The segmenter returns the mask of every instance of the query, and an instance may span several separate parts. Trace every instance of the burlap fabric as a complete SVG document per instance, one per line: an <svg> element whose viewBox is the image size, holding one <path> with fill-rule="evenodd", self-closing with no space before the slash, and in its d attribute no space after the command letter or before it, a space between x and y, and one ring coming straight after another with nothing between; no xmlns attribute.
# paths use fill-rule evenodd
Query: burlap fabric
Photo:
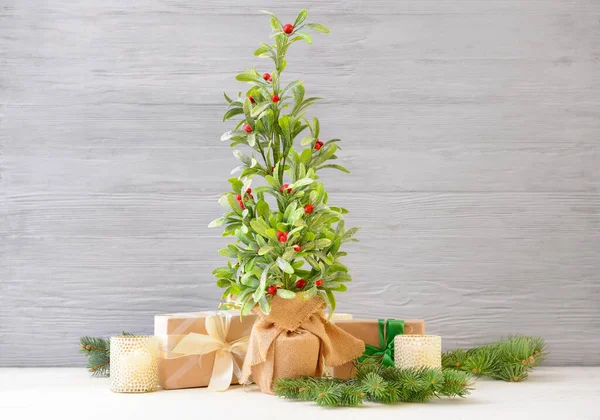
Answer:
<svg viewBox="0 0 600 420"><path fill-rule="evenodd" d="M266 315L255 309L258 318L252 329L248 351L245 359L240 383L249 383L251 377L263 393L273 393L274 380L278 378L289 378L305 376L321 376L324 364L330 366L338 366L348 362L362 355L365 348L363 341L354 337L327 320L322 312L326 305L322 298L316 297L307 301L298 297L292 300L286 300L274 295L270 314Z"/></svg>

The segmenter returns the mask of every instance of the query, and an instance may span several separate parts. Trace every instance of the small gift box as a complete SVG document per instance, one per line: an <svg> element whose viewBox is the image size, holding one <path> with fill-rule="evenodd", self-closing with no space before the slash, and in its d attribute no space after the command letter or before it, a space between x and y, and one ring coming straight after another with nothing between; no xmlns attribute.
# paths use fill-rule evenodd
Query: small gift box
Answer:
<svg viewBox="0 0 600 420"><path fill-rule="evenodd" d="M401 320L391 319L380 319L378 320L358 320L346 321L342 320L334 322L337 326L354 336L364 341L366 346L365 353L358 360L361 362L370 359L376 359L376 361L388 366L394 366L394 340L395 336L403 334L418 335L425 335L425 321L416 319ZM354 374L354 368L353 363L348 363L333 368L332 375L337 378L344 379L350 379Z"/></svg>
<svg viewBox="0 0 600 420"><path fill-rule="evenodd" d="M225 311L167 314L155 316L155 326L154 335L159 339L161 346L161 356L158 360L159 384L163 389L176 389L208 386L210 390L221 391L226 390L230 384L238 383L244 358L248 347L249 336L256 318L253 314L241 317L238 310Z"/></svg>

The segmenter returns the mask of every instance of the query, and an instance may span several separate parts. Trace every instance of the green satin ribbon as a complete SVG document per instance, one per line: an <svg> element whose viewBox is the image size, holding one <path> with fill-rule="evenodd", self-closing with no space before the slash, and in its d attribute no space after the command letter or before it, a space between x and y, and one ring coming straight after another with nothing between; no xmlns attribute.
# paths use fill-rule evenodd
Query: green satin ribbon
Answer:
<svg viewBox="0 0 600 420"><path fill-rule="evenodd" d="M404 320L386 319L388 320L378 319L378 326L380 347L368 344L365 344L365 351L362 356L358 358L358 362L363 362L369 358L375 358L380 359L380 363L385 366L394 366L394 336L404 334Z"/></svg>

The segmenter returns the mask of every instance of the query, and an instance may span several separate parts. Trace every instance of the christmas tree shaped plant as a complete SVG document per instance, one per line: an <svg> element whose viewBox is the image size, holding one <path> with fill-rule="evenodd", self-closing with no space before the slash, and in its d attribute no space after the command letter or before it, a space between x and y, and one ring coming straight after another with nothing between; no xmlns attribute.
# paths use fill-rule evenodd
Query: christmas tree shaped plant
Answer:
<svg viewBox="0 0 600 420"><path fill-rule="evenodd" d="M223 296L232 298L246 315L257 304L263 313L269 314L273 297L308 300L320 295L334 311L336 306L334 292L346 291L346 282L352 280L347 268L340 259L347 254L340 250L344 242L352 241L357 228L345 230L343 219L346 209L328 204L328 196L323 183L319 181L320 171L333 169L348 172L344 167L329 162L336 159L339 139L321 141L319 120L307 118L307 111L320 97L306 97L303 82L296 79L285 84L282 76L286 66L286 55L289 47L297 41L313 42L306 29L328 34L328 29L320 24L306 23L307 11L302 10L293 24L282 24L276 16L269 12L274 44L264 43L254 52L255 56L272 59L274 67L261 74L255 69L249 69L236 76L237 81L248 83L250 88L234 100L224 94L227 104L224 121L239 119L234 129L223 134L220 140L229 142L241 164L231 172L239 177L229 179L232 191L223 194L218 202L227 210L222 217L211 222L209 227L224 226L223 236L236 236L237 242L219 250L220 254L230 259L226 266L214 270L218 286L225 289Z"/></svg>

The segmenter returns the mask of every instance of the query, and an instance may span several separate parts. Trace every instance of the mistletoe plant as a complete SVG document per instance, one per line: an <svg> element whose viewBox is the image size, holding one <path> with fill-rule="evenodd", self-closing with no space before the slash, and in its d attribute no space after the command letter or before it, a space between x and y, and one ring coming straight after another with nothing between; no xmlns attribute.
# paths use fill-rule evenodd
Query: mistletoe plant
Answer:
<svg viewBox="0 0 600 420"><path fill-rule="evenodd" d="M330 168L348 172L343 166L329 163L336 158L339 138L321 142L319 119L313 118L311 122L306 116L307 109L321 98L306 96L302 80L295 80L283 85L281 76L286 66L286 55L289 47L298 40L313 43L307 29L323 33L330 32L324 25L305 22L308 12L302 9L293 24L284 24L273 14L269 12L274 44L264 43L254 52L255 56L270 58L273 62L274 69L261 75L256 69L247 69L235 78L252 86L244 93L240 92L235 100L224 94L227 104L224 121L237 117L242 117L234 129L223 134L221 140L230 142L234 155L242 164L231 172L239 177L229 179L232 191L223 194L218 202L226 209L226 214L210 223L209 227L225 226L223 236L236 236L238 241L218 251L229 260L226 266L213 270L218 286L225 289L223 297L232 297L245 315L257 304L264 313L270 313L271 297L276 295L284 299L323 297L335 311L335 292L346 291L345 282L352 280L348 269L339 259L347 254L339 249L344 242L352 241L357 228L345 229L343 217L348 211L344 208L328 205L328 196L318 174L321 170ZM301 133L310 133L301 140L302 151L295 142ZM265 184L251 188L253 180L264 178ZM250 154L240 151L240 145L250 149Z"/></svg>

